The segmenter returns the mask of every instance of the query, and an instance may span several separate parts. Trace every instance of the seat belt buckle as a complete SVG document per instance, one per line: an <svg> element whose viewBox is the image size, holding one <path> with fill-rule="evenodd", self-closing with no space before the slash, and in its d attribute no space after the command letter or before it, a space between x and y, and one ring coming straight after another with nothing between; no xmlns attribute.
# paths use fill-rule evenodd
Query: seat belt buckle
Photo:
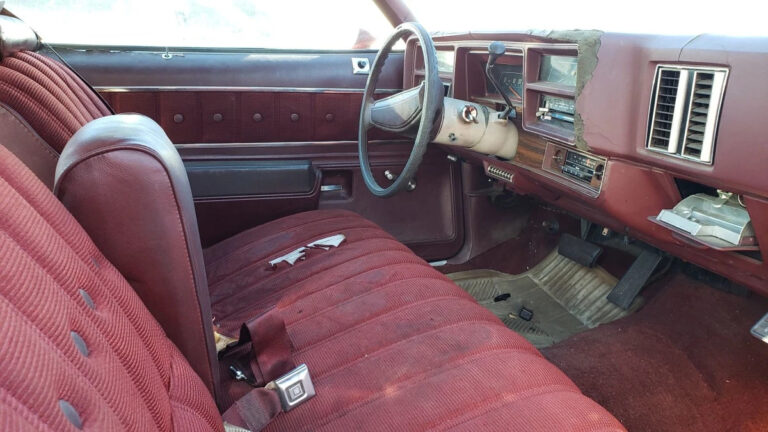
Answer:
<svg viewBox="0 0 768 432"><path fill-rule="evenodd" d="M301 364L290 372L267 384L266 388L274 390L278 393L283 411L287 412L291 410L315 396L315 391L308 368L305 364Z"/></svg>

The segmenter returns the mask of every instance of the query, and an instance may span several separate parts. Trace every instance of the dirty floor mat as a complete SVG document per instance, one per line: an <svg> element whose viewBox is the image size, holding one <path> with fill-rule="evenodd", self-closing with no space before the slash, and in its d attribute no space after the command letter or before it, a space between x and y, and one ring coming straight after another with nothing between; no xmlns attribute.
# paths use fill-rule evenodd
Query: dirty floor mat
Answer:
<svg viewBox="0 0 768 432"><path fill-rule="evenodd" d="M618 280L600 267L588 268L560 255L555 251L532 269L520 275L511 275L493 270L474 270L452 273L447 276L500 318L508 327L522 335L538 348L543 348L564 340L575 334L629 315L642 305L642 298L638 297L627 312L607 301L606 297Z"/></svg>

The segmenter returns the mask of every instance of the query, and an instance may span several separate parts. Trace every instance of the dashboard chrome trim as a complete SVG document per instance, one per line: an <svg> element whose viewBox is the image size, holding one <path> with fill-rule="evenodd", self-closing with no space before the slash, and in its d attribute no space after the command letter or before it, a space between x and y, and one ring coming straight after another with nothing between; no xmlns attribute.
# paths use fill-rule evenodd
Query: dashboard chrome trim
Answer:
<svg viewBox="0 0 768 432"><path fill-rule="evenodd" d="M646 132L644 149L654 155L661 155L708 166L714 165L718 129L730 71L728 67L715 66L666 63L656 64L651 82L652 86L648 104L648 120ZM703 144L702 155L706 150L710 155L708 161L684 155L680 148L685 146L685 137L678 137L683 138L683 142L675 145L674 151L671 147L667 150L650 147L651 131L655 114L654 103L657 96L657 83L662 69L672 69L682 71L724 73L723 78L717 91L717 105L716 114L712 120L710 133L714 134L709 142ZM678 130L685 127L684 122L690 114L690 100L688 104L681 104L681 108L685 113L676 114L674 122L678 129L677 134L684 133ZM688 99L688 89L695 84L686 82L684 90L680 85L679 90L683 92ZM716 96L712 93L711 97Z"/></svg>
<svg viewBox="0 0 768 432"><path fill-rule="evenodd" d="M336 94L363 93L363 89L349 88L314 88L292 87L230 86L95 86L94 88L97 92L106 93L156 92L264 92L287 93L332 93ZM386 94L394 94L403 90L397 89L377 89L375 93Z"/></svg>

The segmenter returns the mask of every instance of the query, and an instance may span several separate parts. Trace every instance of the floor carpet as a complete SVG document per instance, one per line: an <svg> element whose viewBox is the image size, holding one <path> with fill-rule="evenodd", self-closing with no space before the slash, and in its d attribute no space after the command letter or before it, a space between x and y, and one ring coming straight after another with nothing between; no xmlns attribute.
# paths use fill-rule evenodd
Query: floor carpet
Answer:
<svg viewBox="0 0 768 432"><path fill-rule="evenodd" d="M768 345L750 336L750 328L768 309L768 300L755 295L746 298L722 292L675 272L648 288L655 294L640 311L628 317L576 335L563 342L542 350L545 356L564 371L584 392L611 412L631 431L768 431Z"/></svg>

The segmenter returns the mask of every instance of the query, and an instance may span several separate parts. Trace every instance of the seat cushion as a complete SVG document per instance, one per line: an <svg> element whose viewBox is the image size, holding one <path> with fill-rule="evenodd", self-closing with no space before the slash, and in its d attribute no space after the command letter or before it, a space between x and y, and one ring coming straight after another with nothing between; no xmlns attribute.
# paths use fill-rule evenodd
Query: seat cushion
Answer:
<svg viewBox="0 0 768 432"><path fill-rule="evenodd" d="M294 348L294 361L308 364L318 393L313 400L273 420L268 430L406 430L451 429L476 430L496 429L585 431L590 430L624 430L607 411L580 393L573 383L520 336L506 328L498 319L450 281L370 221L350 212L321 210L294 215L252 229L208 249L205 254L214 317L223 332L235 335L241 322L275 305L281 312ZM314 251L303 261L271 269L267 262L308 243L335 234L344 234L347 240L340 247L325 251Z"/></svg>
<svg viewBox="0 0 768 432"><path fill-rule="evenodd" d="M179 351L169 340L126 281L104 257L74 219L35 176L4 148L0 145L0 334L0 431L32 430L75 430L65 414L74 412L85 430L196 431L223 430L221 418L210 394Z"/></svg>

